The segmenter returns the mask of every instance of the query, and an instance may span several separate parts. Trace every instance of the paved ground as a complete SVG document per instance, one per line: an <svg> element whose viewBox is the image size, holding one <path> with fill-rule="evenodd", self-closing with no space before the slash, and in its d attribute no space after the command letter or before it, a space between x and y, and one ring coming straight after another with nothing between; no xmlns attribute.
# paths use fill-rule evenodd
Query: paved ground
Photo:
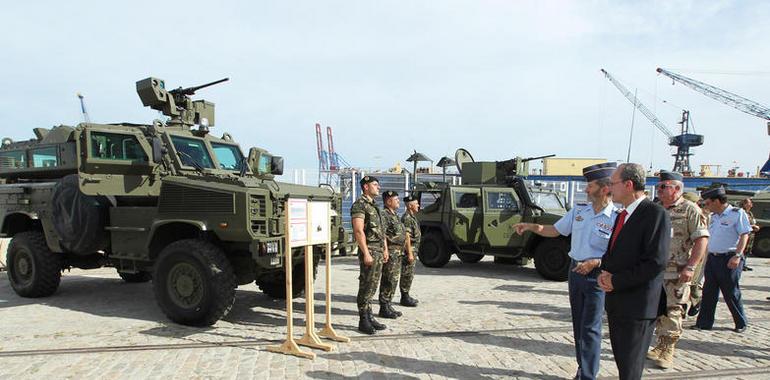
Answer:
<svg viewBox="0 0 770 380"><path fill-rule="evenodd" d="M477 264L462 264L454 258L445 268L431 269L419 265L414 294L422 301L417 309L399 308L405 315L395 322L386 320L389 329L373 337L358 335L355 302L358 268L354 258L340 257L333 261L334 294L333 311L336 330L353 338L350 344L338 344L334 352L315 351L319 356L313 361L267 352L265 346L282 341L285 332L284 301L270 299L252 285L239 288L235 308L226 318L210 328L191 328L170 323L155 305L151 284L124 284L111 269L66 272L58 292L52 297L36 300L19 298L10 288L4 271L0 276L0 379L37 378L192 378L273 379L296 378L336 379L447 378L459 379L492 378L527 378L550 379L571 378L575 371L566 284L542 280L531 266L522 268L495 264L488 258ZM750 320L750 331L742 335L731 332L732 324L724 303L719 303L717 324L713 332L686 331L676 358L676 368L664 371L648 367L645 378L738 378L767 379L770 373L770 302L764 298L770 294L770 260L751 258L755 271L745 273L742 286ZM610 377L617 375L605 329L601 376ZM317 323L323 321L323 294L316 292ZM305 330L301 315L295 321L297 337ZM325 280L322 270L315 286L320 289ZM304 300L295 301L295 310L304 310Z"/></svg>

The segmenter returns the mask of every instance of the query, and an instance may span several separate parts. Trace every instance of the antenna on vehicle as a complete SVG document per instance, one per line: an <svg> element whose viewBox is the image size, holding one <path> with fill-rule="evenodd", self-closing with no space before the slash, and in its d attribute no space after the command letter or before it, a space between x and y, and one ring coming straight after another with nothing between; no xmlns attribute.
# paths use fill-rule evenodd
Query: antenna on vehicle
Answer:
<svg viewBox="0 0 770 380"><path fill-rule="evenodd" d="M79 92L76 94L79 99L80 104L81 108L81 112L84 120L84 122L89 123L91 122L90 118L85 106L84 100L84 96L80 93Z"/></svg>

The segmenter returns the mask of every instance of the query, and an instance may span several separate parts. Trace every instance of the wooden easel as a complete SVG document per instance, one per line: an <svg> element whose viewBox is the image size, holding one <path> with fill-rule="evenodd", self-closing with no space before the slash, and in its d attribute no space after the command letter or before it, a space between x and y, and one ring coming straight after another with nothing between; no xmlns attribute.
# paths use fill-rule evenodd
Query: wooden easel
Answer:
<svg viewBox="0 0 770 380"><path fill-rule="evenodd" d="M316 353L301 350L299 345L329 351L335 346L321 342L319 335L338 342L350 342L349 338L337 334L331 325L331 247L330 238L326 238L326 322L324 327L317 335L314 330L315 326L314 317L313 263L313 256L311 240L311 230L307 229L307 243L304 247L305 261L305 288L306 310L306 331L303 337L295 342L293 335L293 303L292 284L291 221L288 212L290 206L287 199L285 206L287 213L286 221L285 256L287 316L287 338L282 345L267 347L268 351L292 355L304 358L315 359ZM308 207L307 219L312 220L311 207Z"/></svg>
<svg viewBox="0 0 770 380"><path fill-rule="evenodd" d="M332 326L331 321L331 243L327 243L326 248L325 262L326 278L326 319L325 325L318 333L319 336L339 342L348 343L350 342L350 338L344 336L338 335Z"/></svg>
<svg viewBox="0 0 770 380"><path fill-rule="evenodd" d="M309 359L315 359L316 353L301 350L293 338L293 297L292 274L293 270L292 261L291 236L291 230L290 221L288 216L289 204L288 199L284 204L284 209L287 213L285 228L285 239L284 250L285 256L284 261L286 281L286 305L287 327L287 337L283 344L276 346L268 346L267 351L286 354Z"/></svg>

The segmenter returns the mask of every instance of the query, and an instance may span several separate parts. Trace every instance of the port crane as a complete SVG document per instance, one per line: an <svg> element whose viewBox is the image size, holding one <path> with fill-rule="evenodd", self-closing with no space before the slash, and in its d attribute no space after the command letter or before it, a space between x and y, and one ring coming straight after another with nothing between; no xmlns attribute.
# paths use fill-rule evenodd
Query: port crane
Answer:
<svg viewBox="0 0 770 380"><path fill-rule="evenodd" d="M664 123L657 118L654 113L650 110L640 101L636 95L631 93L628 89L605 70L601 68L601 71L610 82L656 127L668 138L669 145L677 147L677 153L671 156L675 157L673 170L688 176L692 175L689 158L692 154L689 148L702 145L704 141L704 135L689 133L690 125L689 111L683 109L682 118L678 123L681 127L681 131L679 135L675 135L666 127Z"/></svg>
<svg viewBox="0 0 770 380"><path fill-rule="evenodd" d="M768 134L770 135L770 108L764 105L722 89L684 76L661 68L657 68L657 72L671 78L674 82L678 82L713 99L730 106L743 112L763 119L767 121ZM764 174L770 173L770 157L760 171Z"/></svg>

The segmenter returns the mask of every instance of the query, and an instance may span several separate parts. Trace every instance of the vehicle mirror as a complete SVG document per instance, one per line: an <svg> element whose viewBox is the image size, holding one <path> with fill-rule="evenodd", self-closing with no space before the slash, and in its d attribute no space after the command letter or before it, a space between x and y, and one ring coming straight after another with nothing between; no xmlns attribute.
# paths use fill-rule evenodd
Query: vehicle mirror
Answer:
<svg viewBox="0 0 770 380"><path fill-rule="evenodd" d="M284 166L284 161L282 157L278 156L273 156L271 159L271 174L276 175L281 175L283 174Z"/></svg>
<svg viewBox="0 0 770 380"><path fill-rule="evenodd" d="M165 153L165 149L163 146L161 139L158 137L153 137L152 140L152 156L153 162L158 163L162 162L163 154Z"/></svg>

